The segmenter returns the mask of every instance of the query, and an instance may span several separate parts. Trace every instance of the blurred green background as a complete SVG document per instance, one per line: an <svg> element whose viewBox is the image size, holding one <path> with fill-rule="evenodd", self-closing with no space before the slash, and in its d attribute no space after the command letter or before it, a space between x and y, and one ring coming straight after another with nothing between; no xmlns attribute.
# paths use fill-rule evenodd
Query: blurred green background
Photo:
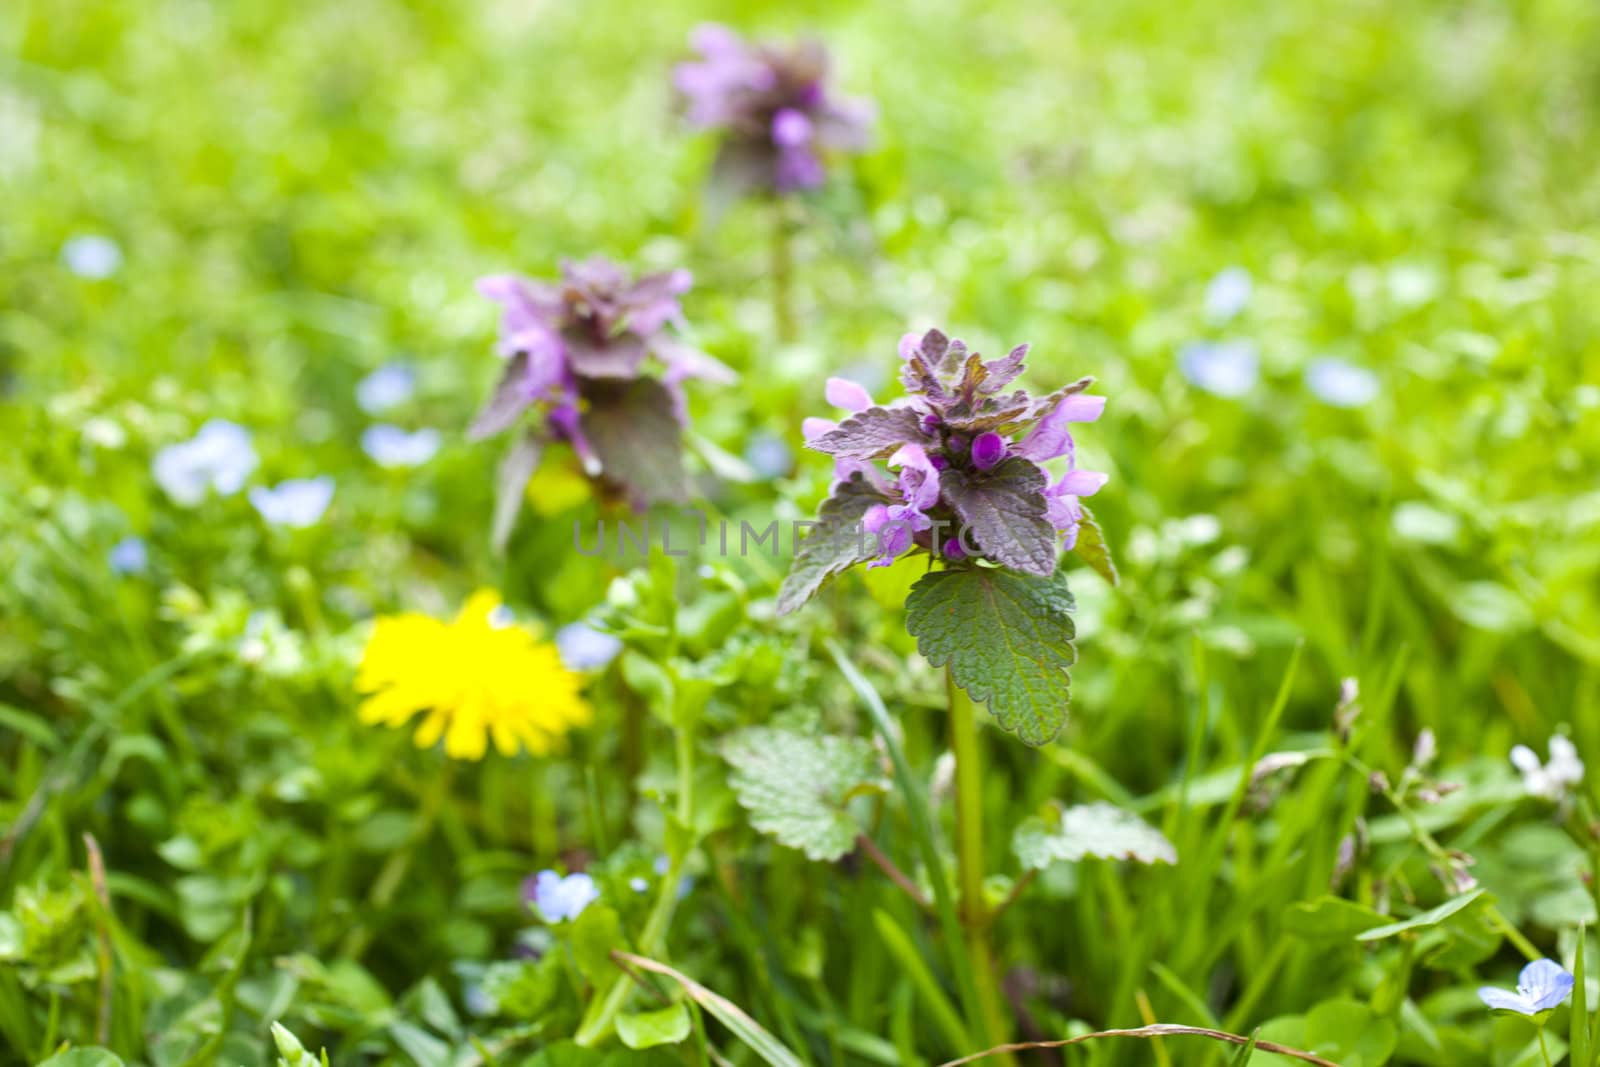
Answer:
<svg viewBox="0 0 1600 1067"><path fill-rule="evenodd" d="M0 865L0 899L83 867L76 832L95 829L154 966L201 969L226 924L195 929L154 846L216 806L210 828L276 818L293 774L354 777L403 809L421 787L382 778L393 747L350 722L349 665L362 618L401 606L443 611L476 584L494 584L552 625L579 619L601 598L608 572L549 554L569 541L560 522L524 529L509 563L490 556L485 530L495 452L458 434L494 376L494 311L471 287L486 272L553 273L560 258L601 253L643 267L688 266L697 279L684 304L693 340L744 374L735 390L693 390L697 432L735 456L773 435L797 453L793 474L719 497L728 514L806 513L827 485L826 463L799 448L799 419L824 411L822 378L842 370L888 396L901 332L936 325L992 355L1029 340L1035 386L1096 374L1111 406L1079 436L1080 465L1113 473L1095 505L1125 577L1117 590L1077 573L1081 638L1073 723L1055 752L1083 753L1135 795L1165 788L1194 754L1226 767L1247 755L1297 639L1306 642L1284 725L1295 732L1325 728L1340 678L1357 675L1387 709L1366 758L1403 760L1420 728L1434 729L1447 763L1503 768L1505 750L1568 724L1583 753L1600 751L1600 10L1592 1L1244 3L635 4L9 0L0 9L0 693L0 823L37 826ZM877 101L877 143L798 210L795 345L771 339L768 210L752 202L713 219L701 187L714 145L676 120L668 85L691 27L709 19L764 37L814 31L833 49L841 89ZM215 415L253 430L265 481L330 473L339 486L327 522L300 535L264 528L241 496L178 510L150 482L150 457ZM462 905L461 887L556 856L489 817L451 847L490 858L419 887L411 921L446 913L459 925L380 945L376 973L394 991L444 967L452 952L503 949L506 907ZM446 431L441 456L413 474L381 472L360 453L356 381L396 359L416 365L422 388L401 421ZM281 843L245 896L274 878L330 900L305 930L286 921L276 952L319 951L334 942L352 863ZM935 683L892 657L910 650L894 611L843 613L916 714ZM1260 373L1238 396L1215 396L1185 375L1180 355L1192 342L1248 342ZM1064 763L1006 744L993 802L1037 803L1068 776ZM280 671L196 658L231 644L261 610L282 630ZM1371 371L1377 394L1348 408L1318 398L1306 370L1328 357ZM1119 962L1056 963L1090 991L1074 1010L1100 1023L1130 1022L1128 1004L1096 1001ZM111 238L120 257L105 278L73 272L63 248L87 234ZM150 541L151 578L113 579L104 554L129 533ZM1229 267L1249 272L1250 300L1234 315L1207 312L1207 285ZM528 770L483 767L464 786L492 808ZM853 716L843 691L808 674L794 688L833 719ZM1217 948L1243 971L1270 951L1270 924ZM1143 950L1158 958L1205 925L1174 913ZM538 771L552 797L582 793L577 760ZM881 575L840 595L894 605L898 579ZM1058 934L1031 932L1018 913L1006 937L1052 955ZM15 1040L43 1018L14 1000L0 1029ZM367 812L295 834L373 834ZM1185 980L1221 982L1210 948L1194 948ZM1096 926L1086 909L1060 956L1097 955L1073 939ZM1303 1011L1291 982L1260 1008ZM551 817L576 826L578 800L557 799ZM1285 901L1319 878L1295 866Z"/></svg>

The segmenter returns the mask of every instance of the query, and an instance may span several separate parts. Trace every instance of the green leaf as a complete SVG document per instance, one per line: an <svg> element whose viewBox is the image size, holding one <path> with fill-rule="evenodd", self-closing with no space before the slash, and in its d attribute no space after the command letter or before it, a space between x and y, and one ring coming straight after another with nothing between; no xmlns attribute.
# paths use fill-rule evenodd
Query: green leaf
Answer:
<svg viewBox="0 0 1600 1067"><path fill-rule="evenodd" d="M593 984L598 985L616 976L617 970L611 956L612 951L627 948L619 915L613 908L597 903L590 903L572 922L569 936L574 959L581 974Z"/></svg>
<svg viewBox="0 0 1600 1067"><path fill-rule="evenodd" d="M686 1006L680 1002L658 1011L619 1015L616 1021L617 1033L624 1044L631 1049L639 1050L666 1044L675 1044L687 1039L691 1030L691 1020Z"/></svg>
<svg viewBox="0 0 1600 1067"><path fill-rule="evenodd" d="M1041 870L1058 860L1075 861L1090 857L1136 861L1148 864L1177 862L1176 850L1165 836L1135 815L1108 803L1100 802L1067 808L1054 823L1042 817L1032 817L1022 823L1013 834L1012 848L1021 863L1026 869Z"/></svg>
<svg viewBox="0 0 1600 1067"><path fill-rule="evenodd" d="M397 1046L419 1067L447 1067L451 1060L451 1048L446 1042L411 1023L396 1021L389 1026L389 1034Z"/></svg>
<svg viewBox="0 0 1600 1067"><path fill-rule="evenodd" d="M1585 952L1587 936L1586 928L1580 924L1577 934L1573 971L1574 983L1570 1006L1569 1042L1572 1067L1591 1067L1589 1016L1587 1001Z"/></svg>
<svg viewBox="0 0 1600 1067"><path fill-rule="evenodd" d="M1319 1004L1305 1016L1305 1039L1308 1050L1347 1067L1378 1067L1386 1062L1395 1049L1398 1036L1394 1023L1378 1016L1368 1006L1350 998L1339 998Z"/></svg>
<svg viewBox="0 0 1600 1067"><path fill-rule="evenodd" d="M1308 941L1325 942L1350 941L1358 935L1388 921L1388 917L1361 904L1329 895L1314 900L1295 904L1286 910L1283 921L1284 932Z"/></svg>
<svg viewBox="0 0 1600 1067"><path fill-rule="evenodd" d="M1081 517L1079 523L1077 538L1073 551L1112 586L1116 586L1120 579L1102 529L1088 508L1080 503Z"/></svg>
<svg viewBox="0 0 1600 1067"><path fill-rule="evenodd" d="M734 769L729 781L755 829L801 851L813 860L832 861L852 850L860 829L848 809L849 799L865 791L878 791L887 787L871 745L862 739L808 735L780 728L751 727L729 736L722 744L722 755Z"/></svg>
<svg viewBox="0 0 1600 1067"><path fill-rule="evenodd" d="M777 610L780 615L792 612L805 604L831 578L856 564L873 558L877 553L876 540L860 528L867 509L883 500L860 473L854 473L849 480L841 483L821 505L816 525L800 543L777 597Z"/></svg>
<svg viewBox="0 0 1600 1067"><path fill-rule="evenodd" d="M648 502L680 502L689 498L689 480L683 464L682 429L675 416L672 396L658 380L643 378L623 383L610 382L590 386L584 395L590 405L581 417L581 427L600 462L602 477L624 489L630 496Z"/></svg>
<svg viewBox="0 0 1600 1067"><path fill-rule="evenodd" d="M101 1047L78 1047L60 1052L39 1063L37 1067L124 1067L124 1061L109 1050Z"/></svg>
<svg viewBox="0 0 1600 1067"><path fill-rule="evenodd" d="M1070 688L1069 668L1075 663L1073 600L1063 574L1044 578L981 566L930 572L917 581L906 600L906 624L923 656L936 667L948 664L956 682L976 700L985 702L1002 728L1015 733L1025 743L1037 746L1051 742L1066 721Z"/></svg>
<svg viewBox="0 0 1600 1067"><path fill-rule="evenodd" d="M1431 928L1473 904L1485 895L1484 889L1476 889L1468 893L1455 897L1436 907L1406 920L1379 926L1359 933L1356 939L1363 942L1377 941L1405 933Z"/></svg>
<svg viewBox="0 0 1600 1067"><path fill-rule="evenodd" d="M803 1067L802 1062L793 1052L734 1003L665 964L644 957L629 955L625 961L634 967L667 977L679 984L689 998L720 1022L764 1062L771 1067Z"/></svg>
<svg viewBox="0 0 1600 1067"><path fill-rule="evenodd" d="M1253 1058L1259 1037L1259 1029L1252 1033L1247 1044L1241 1047L1236 1055L1230 1062L1230 1067L1247 1067Z"/></svg>
<svg viewBox="0 0 1600 1067"><path fill-rule="evenodd" d="M1059 535L1046 517L1046 504L1043 492L1047 479L1041 468L1027 460L1014 455L987 472L968 473L952 467L940 476L941 491L966 527L966 534L984 553L1008 567L1045 578L1055 572Z"/></svg>

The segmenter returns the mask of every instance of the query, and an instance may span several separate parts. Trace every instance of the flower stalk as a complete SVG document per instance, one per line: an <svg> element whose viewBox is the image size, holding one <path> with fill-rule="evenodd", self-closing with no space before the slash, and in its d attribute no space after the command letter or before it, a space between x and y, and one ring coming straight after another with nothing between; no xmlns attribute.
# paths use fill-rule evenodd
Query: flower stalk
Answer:
<svg viewBox="0 0 1600 1067"><path fill-rule="evenodd" d="M669 866L661 881L638 943L640 954L651 957L660 955L677 900L686 850L669 849ZM628 975L620 972L605 990L592 1000L574 1038L575 1043L584 1047L593 1047L609 1036L632 988ZM679 726L675 731L677 774L676 819L680 826L687 828L693 820L694 735L691 726Z"/></svg>
<svg viewBox="0 0 1600 1067"><path fill-rule="evenodd" d="M793 258L790 227L783 199L775 198L772 204L773 219L771 257L773 318L776 337L780 344L793 344L796 338L792 298Z"/></svg>
<svg viewBox="0 0 1600 1067"><path fill-rule="evenodd" d="M974 1021L995 1045L1008 1040L1010 1027L1006 1024L990 940L990 915L982 892L985 880L980 742L974 701L957 684L947 668L946 685L952 752L955 764L957 880L960 894L959 913L983 1018ZM1009 1053L1000 1055L1000 1062L1011 1062Z"/></svg>

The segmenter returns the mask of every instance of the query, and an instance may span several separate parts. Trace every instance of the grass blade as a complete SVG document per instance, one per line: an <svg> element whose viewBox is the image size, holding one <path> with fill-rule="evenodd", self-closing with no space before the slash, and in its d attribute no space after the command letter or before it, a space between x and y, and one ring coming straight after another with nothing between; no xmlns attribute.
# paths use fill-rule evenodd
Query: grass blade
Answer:
<svg viewBox="0 0 1600 1067"><path fill-rule="evenodd" d="M1570 1006L1570 1061L1573 1067L1591 1067L1592 1055L1590 1046L1589 1015L1587 1003L1585 950L1587 934L1585 926L1579 925L1573 973L1575 979Z"/></svg>
<svg viewBox="0 0 1600 1067"><path fill-rule="evenodd" d="M799 1057L735 1004L667 965L655 960L615 950L611 956L621 964L664 976L677 983L697 1005L717 1019L770 1067L804 1067Z"/></svg>

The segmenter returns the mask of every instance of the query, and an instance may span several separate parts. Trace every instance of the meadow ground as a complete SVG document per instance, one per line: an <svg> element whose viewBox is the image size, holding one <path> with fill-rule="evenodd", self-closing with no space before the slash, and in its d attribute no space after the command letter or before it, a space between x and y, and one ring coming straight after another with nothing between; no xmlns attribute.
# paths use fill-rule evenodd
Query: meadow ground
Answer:
<svg viewBox="0 0 1600 1067"><path fill-rule="evenodd" d="M0 1062L110 1065L268 1064L324 1048L332 1064L936 1064L998 1044L1164 1022L1250 1035L1346 1065L1594 1065L1596 874L1600 713L1600 8L1588 1L1004 4L941 0L898 5L344 0L10 0L0 7L0 957ZM896 397L902 333L938 327L994 358L1026 340L1035 395L1091 374L1105 415L1076 429L1076 466L1111 475L1092 503L1121 581L1066 555L1077 637L1069 717L1054 735L1062 639L1024 648L1048 675L999 729L917 651L919 558L842 574L800 611L774 608L791 548L593 556L579 549L625 513L597 496L570 448L548 448L502 555L489 536L503 443L464 433L497 378L497 309L473 282L506 271L541 278L597 253L639 270L691 270L677 335L740 375L688 383L690 497L738 532L814 516L834 471L801 437L834 375ZM671 87L694 26L712 20L764 39L814 32L834 54L833 85L877 107L870 149L829 156L826 182L777 205L708 188L718 135L686 128ZM1015 1061L1107 1066L1298 1062L1201 1036L1097 1040ZM535 709L534 755L474 754L475 697ZM365 679L403 680L434 745L360 716ZM1543 957L1578 976L1520 1014L1479 997ZM988 655L1014 631L958 604L955 654ZM674 476L650 448L631 451L647 484ZM619 438L655 425L646 410L611 423Z"/></svg>

